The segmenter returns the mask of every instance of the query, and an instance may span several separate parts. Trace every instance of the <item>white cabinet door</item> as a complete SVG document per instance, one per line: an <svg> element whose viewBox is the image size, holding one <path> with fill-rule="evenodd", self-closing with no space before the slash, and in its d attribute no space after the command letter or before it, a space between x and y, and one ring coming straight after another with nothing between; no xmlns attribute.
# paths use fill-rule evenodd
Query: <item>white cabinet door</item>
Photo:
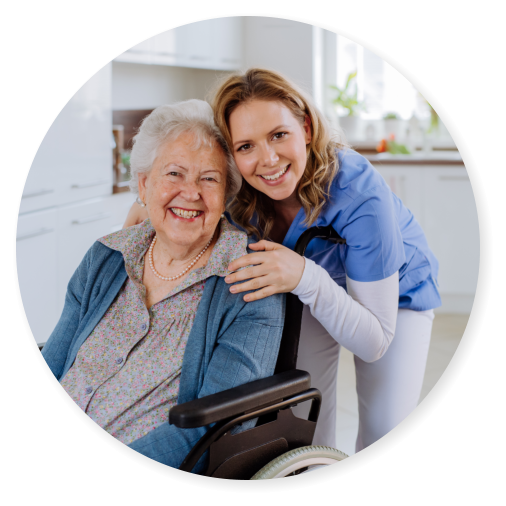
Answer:
<svg viewBox="0 0 506 506"><path fill-rule="evenodd" d="M111 65L109 64L94 75L72 98L64 109L67 132L64 146L55 146L54 149L58 149L61 157L58 164L58 179L62 187L60 203L64 204L101 195L107 195L112 193L113 176L112 165L112 117L111 94Z"/></svg>
<svg viewBox="0 0 506 506"><path fill-rule="evenodd" d="M129 50L115 58L115 61L146 64L169 65L194 68L225 70L236 70L242 66L244 49L243 34L244 20L240 17L230 17L207 20L189 24L161 33L133 47Z"/></svg>
<svg viewBox="0 0 506 506"><path fill-rule="evenodd" d="M403 203L413 214L418 222L423 226L424 215L423 210L424 191L423 178L423 168L412 166L387 166L379 165L375 167L383 177L393 192L401 199Z"/></svg>
<svg viewBox="0 0 506 506"><path fill-rule="evenodd" d="M94 75L70 100L58 115L45 136L35 157L24 189L19 213L24 213L97 196L111 194L113 181L112 162L112 119L111 96L111 65L109 64Z"/></svg>
<svg viewBox="0 0 506 506"><path fill-rule="evenodd" d="M152 43L151 64L167 65L176 65L181 64L184 58L184 50L183 45L181 42L181 36L178 37L178 29L174 29L162 33L152 38Z"/></svg>
<svg viewBox="0 0 506 506"><path fill-rule="evenodd" d="M65 206L58 208L57 224L58 228L58 303L62 309L68 282L88 250L97 239L111 233L115 220L114 214L108 205L108 199L99 198L88 200L77 204Z"/></svg>
<svg viewBox="0 0 506 506"><path fill-rule="evenodd" d="M180 44L183 50L183 59L182 64L187 67L204 68L212 68L213 51L212 45L213 31L211 22L206 20L182 26L176 29L178 44Z"/></svg>
<svg viewBox="0 0 506 506"><path fill-rule="evenodd" d="M243 48L244 44L243 37L243 19L240 17L230 17L226 18L221 18L210 20L213 35L212 40L212 62L213 68L224 70L233 70L241 68L243 63Z"/></svg>
<svg viewBox="0 0 506 506"><path fill-rule="evenodd" d="M153 52L153 47L154 45L153 38L150 38L132 47L114 59L118 61L134 63L140 63L147 64L151 63L151 56Z"/></svg>
<svg viewBox="0 0 506 506"><path fill-rule="evenodd" d="M439 168L427 168L424 172L424 183L426 199L424 205L424 229L431 248L440 262L439 284L442 293L455 294L474 295L477 283L479 262L479 230L477 212L471 184L465 168Z"/></svg>
<svg viewBox="0 0 506 506"><path fill-rule="evenodd" d="M59 188L56 177L54 165L50 164L46 166L40 162L44 156L39 149L30 170L24 187L20 205L20 213L25 213L52 207L58 204L59 198Z"/></svg>
<svg viewBox="0 0 506 506"><path fill-rule="evenodd" d="M56 209L19 216L18 222L16 244L17 266L18 277L21 295L26 315L31 329L37 343L42 344L46 342L57 322L59 317L57 302L57 272Z"/></svg>

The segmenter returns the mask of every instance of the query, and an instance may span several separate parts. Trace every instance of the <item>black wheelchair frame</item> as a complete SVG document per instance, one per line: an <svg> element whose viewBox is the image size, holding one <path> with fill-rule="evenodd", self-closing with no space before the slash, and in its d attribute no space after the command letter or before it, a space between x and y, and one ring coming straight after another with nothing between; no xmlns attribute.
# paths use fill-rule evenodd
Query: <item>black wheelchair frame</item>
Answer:
<svg viewBox="0 0 506 506"><path fill-rule="evenodd" d="M209 463L204 475L217 478L242 480L249 479L268 463L288 451L312 444L321 404L321 392L311 386L310 373L296 369L303 305L297 296L288 293L286 297L285 322L274 375L199 399L175 406L169 412L169 423L181 428L194 428L214 424L190 451L179 468L190 473L204 453L209 449ZM345 241L331 226L310 228L301 235L295 246L295 252L303 256L307 246L312 239L319 238L344 245ZM312 401L307 421L294 416L290 408L304 401ZM233 428L255 418L259 418L255 427L236 434L230 433Z"/></svg>

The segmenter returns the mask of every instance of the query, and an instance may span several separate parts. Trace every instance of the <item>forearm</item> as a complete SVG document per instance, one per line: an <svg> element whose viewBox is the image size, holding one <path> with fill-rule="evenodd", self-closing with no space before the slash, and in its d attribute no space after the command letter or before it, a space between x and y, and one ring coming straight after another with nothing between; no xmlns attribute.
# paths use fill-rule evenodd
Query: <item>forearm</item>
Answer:
<svg viewBox="0 0 506 506"><path fill-rule="evenodd" d="M123 226L125 228L136 225L143 222L148 216L146 209L142 207L135 202L134 202L128 213L126 220Z"/></svg>
<svg viewBox="0 0 506 506"><path fill-rule="evenodd" d="M300 283L292 293L298 295L301 301L310 307L311 314L319 321L336 341L366 362L372 362L380 358L386 352L395 332L398 304L398 273L380 281L365 283L357 282L347 278L348 293L333 281L327 271L310 260L306 258L306 266Z"/></svg>

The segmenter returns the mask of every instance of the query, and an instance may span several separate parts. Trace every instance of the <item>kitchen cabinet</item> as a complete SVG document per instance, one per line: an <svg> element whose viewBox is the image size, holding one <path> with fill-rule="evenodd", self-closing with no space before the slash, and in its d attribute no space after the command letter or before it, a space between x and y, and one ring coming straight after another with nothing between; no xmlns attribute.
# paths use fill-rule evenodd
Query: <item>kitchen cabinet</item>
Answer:
<svg viewBox="0 0 506 506"><path fill-rule="evenodd" d="M68 283L72 275L77 268L85 254L97 239L109 233L114 222L113 214L107 203L107 199L97 198L71 205L59 207L57 213L57 227L58 231L57 238L59 265L58 263L58 305L63 310L63 303Z"/></svg>
<svg viewBox="0 0 506 506"><path fill-rule="evenodd" d="M213 28L213 45L212 58L213 56L212 68L223 70L233 70L241 68L243 64L244 41L243 40L243 22L241 18L231 17L211 20Z"/></svg>
<svg viewBox="0 0 506 506"><path fill-rule="evenodd" d="M60 191L56 174L56 168L53 164L49 164L45 169L38 161L38 157L43 158L42 152L43 146L41 145L32 165L26 181L21 198L20 209L20 213L24 213L47 208L54 207L58 202Z"/></svg>
<svg viewBox="0 0 506 506"><path fill-rule="evenodd" d="M129 208L134 199L132 194L112 195L113 176L112 167L112 120L111 85L112 63L100 70L83 85L59 113L42 142L27 178L21 201L17 235L17 260L18 276L24 308L32 331L39 345L44 343L54 328L62 311L68 282L86 252L96 239L121 228Z"/></svg>
<svg viewBox="0 0 506 506"><path fill-rule="evenodd" d="M112 118L111 95L111 77L112 65L110 64L100 70L82 86L64 107L48 130L35 157L26 182L21 201L20 210L21 214L111 193L113 181L112 166Z"/></svg>
<svg viewBox="0 0 506 506"><path fill-rule="evenodd" d="M441 292L450 294L474 296L478 278L479 256L480 247L479 242L479 226L474 196L469 178L465 168L448 168L441 167L424 172L424 186L425 200L423 221L428 241L433 251L440 262L439 284Z"/></svg>
<svg viewBox="0 0 506 506"><path fill-rule="evenodd" d="M44 344L57 323L63 309L68 282L86 253L97 239L121 229L127 214L134 200L134 196L131 192L104 197L89 199L80 202L41 211L20 215L18 220L17 239L17 262L18 278L25 312L33 334L38 344Z"/></svg>
<svg viewBox="0 0 506 506"><path fill-rule="evenodd" d="M376 164L375 166L392 190L412 212L424 231L431 249L439 261L439 270L438 283L443 302L441 311L470 313L477 284L479 265L479 226L475 202L470 180L464 165L447 166L434 164L430 165L384 165Z"/></svg>
<svg viewBox="0 0 506 506"><path fill-rule="evenodd" d="M148 40L134 46L121 55L114 60L126 62L146 64L150 63L150 56L152 52L151 45L152 47L152 42L150 38Z"/></svg>
<svg viewBox="0 0 506 506"><path fill-rule="evenodd" d="M57 288L57 238L56 209L20 216L18 220L16 243L16 254L19 286L25 311L30 328L38 343L44 343L52 331L58 319Z"/></svg>
<svg viewBox="0 0 506 506"><path fill-rule="evenodd" d="M235 70L241 67L243 59L243 20L239 17L230 17L202 21L185 25L159 34L133 47L117 57L114 61L147 64L177 66L193 68L224 70Z"/></svg>
<svg viewBox="0 0 506 506"><path fill-rule="evenodd" d="M183 59L185 55L182 38L178 36L179 28L163 32L156 36L149 39L151 42L151 46L148 57L150 59L150 63L164 65L175 65Z"/></svg>

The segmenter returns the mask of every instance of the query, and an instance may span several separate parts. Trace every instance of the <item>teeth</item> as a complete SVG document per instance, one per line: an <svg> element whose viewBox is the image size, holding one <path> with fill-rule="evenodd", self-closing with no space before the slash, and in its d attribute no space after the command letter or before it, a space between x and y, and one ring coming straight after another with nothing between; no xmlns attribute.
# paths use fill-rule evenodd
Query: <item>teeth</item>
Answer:
<svg viewBox="0 0 506 506"><path fill-rule="evenodd" d="M286 167L277 173L270 176L260 176L266 180L274 180L278 179L287 171L288 167L288 164Z"/></svg>
<svg viewBox="0 0 506 506"><path fill-rule="evenodd" d="M190 211L184 210L177 208L171 208L172 212L178 216L181 217L188 219L194 218L198 216L203 212L199 211Z"/></svg>

